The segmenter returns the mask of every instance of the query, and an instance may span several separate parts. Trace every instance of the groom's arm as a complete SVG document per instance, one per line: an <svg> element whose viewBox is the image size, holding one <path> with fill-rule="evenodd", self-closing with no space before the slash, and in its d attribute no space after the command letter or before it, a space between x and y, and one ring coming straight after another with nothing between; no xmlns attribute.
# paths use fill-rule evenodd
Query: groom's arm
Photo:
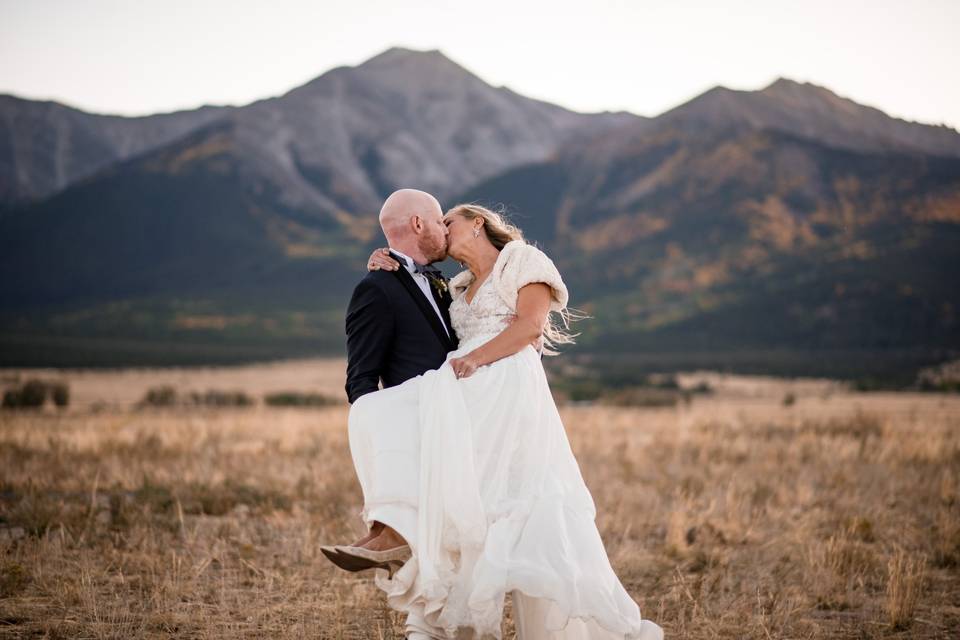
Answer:
<svg viewBox="0 0 960 640"><path fill-rule="evenodd" d="M360 396L378 389L388 355L394 330L394 317L384 292L368 279L363 279L355 289L348 307L346 318L347 352L347 376L345 388L348 400L351 404Z"/></svg>

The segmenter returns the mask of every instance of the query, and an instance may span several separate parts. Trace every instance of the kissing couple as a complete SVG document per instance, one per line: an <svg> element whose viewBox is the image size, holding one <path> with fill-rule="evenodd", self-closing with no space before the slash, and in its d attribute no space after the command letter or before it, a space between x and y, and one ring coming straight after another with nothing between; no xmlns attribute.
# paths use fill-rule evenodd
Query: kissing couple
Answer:
<svg viewBox="0 0 960 640"><path fill-rule="evenodd" d="M569 331L568 291L553 261L500 215L476 204L461 204L444 213L433 195L406 188L389 195L378 217L389 247L372 253L367 273L354 290L346 315L349 445L365 502L360 514L370 533L351 544L323 546L323 554L348 572L375 568L374 580L393 609L406 612L406 637L415 640L501 638L504 599L511 593L517 636L522 640L660 640L662 628L645 619L613 571L595 523L596 507L581 475L545 375L541 357L574 340ZM431 264L449 256L467 268L448 281Z"/></svg>

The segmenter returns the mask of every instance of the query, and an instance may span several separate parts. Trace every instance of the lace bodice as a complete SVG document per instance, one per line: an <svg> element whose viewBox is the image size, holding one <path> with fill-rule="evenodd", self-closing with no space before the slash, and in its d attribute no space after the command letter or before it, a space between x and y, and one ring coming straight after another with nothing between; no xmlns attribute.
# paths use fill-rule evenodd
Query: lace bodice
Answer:
<svg viewBox="0 0 960 640"><path fill-rule="evenodd" d="M489 338L501 332L509 323L516 312L516 304L519 290L526 284L537 282L548 284L552 289L551 311L560 311L565 308L568 297L568 292L554 264L543 252L520 239L505 243L488 276L476 291L473 300L468 304L466 298L466 291L474 280L474 274L467 269L454 277L449 284L452 297L450 312L451 322L462 346L480 336Z"/></svg>
<svg viewBox="0 0 960 640"><path fill-rule="evenodd" d="M513 313L496 291L492 284L492 280L489 276L480 286L472 301L468 304L466 298L466 289L455 294L449 308L451 323L462 345L480 336L492 337L502 331L507 325Z"/></svg>

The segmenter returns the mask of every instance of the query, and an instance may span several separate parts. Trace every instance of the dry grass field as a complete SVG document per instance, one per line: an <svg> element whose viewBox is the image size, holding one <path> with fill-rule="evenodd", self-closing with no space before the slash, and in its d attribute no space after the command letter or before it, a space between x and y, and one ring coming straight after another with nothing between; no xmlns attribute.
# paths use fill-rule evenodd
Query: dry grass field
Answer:
<svg viewBox="0 0 960 640"><path fill-rule="evenodd" d="M134 404L151 385L171 384L180 389L242 389L259 397L265 391L291 389L341 394L342 362L329 361L206 370L38 373L71 383L70 408L0 412L0 638L403 638L402 616L387 609L369 574L345 574L324 559L318 545L351 540L360 534L360 494L346 441L347 405L308 409L266 407L137 409ZM713 376L715 392L672 407L568 406L561 410L577 458L598 507L597 521L613 566L645 615L663 626L668 638L960 638L960 395L855 394L826 382L801 383ZM508 614L503 637L514 637ZM1 373L9 383L24 372Z"/></svg>

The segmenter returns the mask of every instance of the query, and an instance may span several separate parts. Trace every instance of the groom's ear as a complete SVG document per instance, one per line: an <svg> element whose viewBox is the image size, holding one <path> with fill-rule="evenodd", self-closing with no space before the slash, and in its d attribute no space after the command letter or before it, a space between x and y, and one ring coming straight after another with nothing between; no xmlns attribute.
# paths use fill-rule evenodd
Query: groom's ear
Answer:
<svg viewBox="0 0 960 640"><path fill-rule="evenodd" d="M419 234L423 228L423 223L422 218L418 215L413 215L410 219L411 228L414 232Z"/></svg>

